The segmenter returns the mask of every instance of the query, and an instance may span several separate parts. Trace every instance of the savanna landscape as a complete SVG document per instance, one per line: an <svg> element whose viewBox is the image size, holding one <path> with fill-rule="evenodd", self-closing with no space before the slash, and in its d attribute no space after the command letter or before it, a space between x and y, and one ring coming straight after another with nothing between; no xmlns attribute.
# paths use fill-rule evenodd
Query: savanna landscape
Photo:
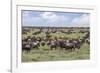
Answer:
<svg viewBox="0 0 100 73"><path fill-rule="evenodd" d="M22 34L21 49L22 53L21 58L22 62L26 63L31 62L38 62L55 61L61 61L84 60L89 60L90 58L90 23L90 15L89 13L77 12L72 12L54 11L45 11L27 10L22 10L22 17L21 21L22 25L22 29L21 36Z"/></svg>
<svg viewBox="0 0 100 73"><path fill-rule="evenodd" d="M62 61L71 60L85 60L90 58L90 42L89 27L71 27L67 28L63 27L56 28L58 27L53 28L55 27L23 27L22 32L22 62L30 62L47 61L59 61L64 60Z"/></svg>

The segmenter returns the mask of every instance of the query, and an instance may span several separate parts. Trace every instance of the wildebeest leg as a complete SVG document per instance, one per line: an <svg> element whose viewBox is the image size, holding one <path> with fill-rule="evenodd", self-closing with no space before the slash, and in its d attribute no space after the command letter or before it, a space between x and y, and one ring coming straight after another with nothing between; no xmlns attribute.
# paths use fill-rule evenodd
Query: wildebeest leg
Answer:
<svg viewBox="0 0 100 73"><path fill-rule="evenodd" d="M76 45L75 48L80 49L80 45Z"/></svg>
<svg viewBox="0 0 100 73"><path fill-rule="evenodd" d="M75 49L75 47L71 47L71 51L74 51Z"/></svg>
<svg viewBox="0 0 100 73"><path fill-rule="evenodd" d="M68 45L67 49L71 52L73 49L73 47L69 47Z"/></svg>
<svg viewBox="0 0 100 73"><path fill-rule="evenodd" d="M53 49L53 47L49 47L51 48L52 51Z"/></svg>
<svg viewBox="0 0 100 73"><path fill-rule="evenodd" d="M30 53L30 50L32 49L28 48L27 49L27 53Z"/></svg>
<svg viewBox="0 0 100 73"><path fill-rule="evenodd" d="M39 49L37 45L33 48Z"/></svg>
<svg viewBox="0 0 100 73"><path fill-rule="evenodd" d="M78 46L78 49L80 49L80 46Z"/></svg>
<svg viewBox="0 0 100 73"><path fill-rule="evenodd" d="M54 45L52 45L51 47L51 51L52 50L57 47Z"/></svg>
<svg viewBox="0 0 100 73"><path fill-rule="evenodd" d="M28 53L31 51L27 50L27 54Z"/></svg>
<svg viewBox="0 0 100 73"><path fill-rule="evenodd" d="M75 47L73 45L71 48L71 51L75 50Z"/></svg>

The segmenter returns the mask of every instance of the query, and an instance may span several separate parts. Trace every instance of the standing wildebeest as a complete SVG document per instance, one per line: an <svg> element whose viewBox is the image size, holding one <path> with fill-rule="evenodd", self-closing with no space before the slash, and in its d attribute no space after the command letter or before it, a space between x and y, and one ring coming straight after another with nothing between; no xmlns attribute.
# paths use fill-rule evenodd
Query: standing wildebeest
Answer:
<svg viewBox="0 0 100 73"><path fill-rule="evenodd" d="M74 43L66 42L64 47L66 51L67 50L71 50L76 48L75 47Z"/></svg>
<svg viewBox="0 0 100 73"><path fill-rule="evenodd" d="M59 43L59 47L61 48L65 48L65 50L71 50L77 48L79 49L80 48L80 44L79 40L75 40L71 39L73 40L70 40L66 39L68 40L64 39L62 40L60 40Z"/></svg>
<svg viewBox="0 0 100 73"><path fill-rule="evenodd" d="M90 36L90 32L88 32L86 33L85 34L81 39L81 44L86 43L86 39L88 44L90 43L90 38L89 40Z"/></svg>
<svg viewBox="0 0 100 73"><path fill-rule="evenodd" d="M36 38L34 35L31 39L31 47L34 48L39 49L40 44L39 41L41 41L41 38Z"/></svg>
<svg viewBox="0 0 100 73"><path fill-rule="evenodd" d="M22 51L26 51L27 53L30 52L31 49L34 48L39 49L40 44L38 40L37 41L35 37L30 38L29 35L26 39L22 40Z"/></svg>
<svg viewBox="0 0 100 73"><path fill-rule="evenodd" d="M73 39L74 47L78 49L80 49L81 44L80 40L76 39Z"/></svg>
<svg viewBox="0 0 100 73"><path fill-rule="evenodd" d="M54 40L51 40L50 43L50 49L53 50L51 49L56 48L56 45Z"/></svg>
<svg viewBox="0 0 100 73"><path fill-rule="evenodd" d="M68 50L72 50L74 48L74 44L71 42L68 41L70 40L60 40L59 43L59 47L62 49Z"/></svg>
<svg viewBox="0 0 100 73"><path fill-rule="evenodd" d="M50 46L51 42L51 40L49 38L46 42L46 45Z"/></svg>
<svg viewBox="0 0 100 73"><path fill-rule="evenodd" d="M31 48L31 43L23 40L22 43L22 51L26 51L27 53L30 52Z"/></svg>
<svg viewBox="0 0 100 73"><path fill-rule="evenodd" d="M90 44L90 39L88 38L84 41L88 44Z"/></svg>
<svg viewBox="0 0 100 73"><path fill-rule="evenodd" d="M49 45L51 50L53 50L53 48L57 49L59 47L59 43L58 40L51 40L51 41L47 43L51 45Z"/></svg>

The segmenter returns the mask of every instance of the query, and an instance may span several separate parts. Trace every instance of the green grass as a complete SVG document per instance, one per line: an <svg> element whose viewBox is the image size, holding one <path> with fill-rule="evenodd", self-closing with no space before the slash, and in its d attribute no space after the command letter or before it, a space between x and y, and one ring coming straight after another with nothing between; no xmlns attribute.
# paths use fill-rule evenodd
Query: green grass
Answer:
<svg viewBox="0 0 100 73"><path fill-rule="evenodd" d="M82 33L77 33L79 32L69 34L61 33L62 32L58 32L56 33L51 33L49 34L53 37L51 38L58 37L59 38L63 36L63 37L72 38L80 38L85 35ZM34 36L37 37L46 38L46 34L43 32ZM29 36L31 36L31 37L35 35L32 35L32 32L28 32L27 34L22 35L22 38Z"/></svg>
<svg viewBox="0 0 100 73"><path fill-rule="evenodd" d="M83 60L91 58L90 57L90 52L89 45L85 44L83 44L79 50L77 49L72 51L58 50L53 49L55 50L49 50L49 49L46 45L44 48L42 47L41 46L39 50L33 50L29 53L22 52L22 62L32 62L47 61L57 61L61 60L59 61L68 60Z"/></svg>

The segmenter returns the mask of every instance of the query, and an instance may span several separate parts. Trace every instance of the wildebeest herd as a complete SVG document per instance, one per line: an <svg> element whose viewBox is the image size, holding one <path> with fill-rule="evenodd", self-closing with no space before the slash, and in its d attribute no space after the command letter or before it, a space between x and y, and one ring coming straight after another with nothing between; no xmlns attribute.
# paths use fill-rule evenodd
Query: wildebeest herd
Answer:
<svg viewBox="0 0 100 73"><path fill-rule="evenodd" d="M45 51L49 50L48 51L56 50L60 50L60 51L62 50L71 52L77 50L75 49L80 50L81 46L85 43L85 44L90 45L90 32L88 27L76 27L70 28L72 27L68 28L56 28L52 27L54 28L48 27L43 28L45 27L35 27L37 28L33 27L35 28L31 27L32 28L28 27L23 27L22 30L22 52L25 52L25 54L29 54L32 50L41 50L41 45L42 47L47 46L47 50ZM44 48L43 50L42 48L43 52L45 52ZM78 34L80 33L81 35L79 36ZM71 36L68 36L69 35Z"/></svg>

